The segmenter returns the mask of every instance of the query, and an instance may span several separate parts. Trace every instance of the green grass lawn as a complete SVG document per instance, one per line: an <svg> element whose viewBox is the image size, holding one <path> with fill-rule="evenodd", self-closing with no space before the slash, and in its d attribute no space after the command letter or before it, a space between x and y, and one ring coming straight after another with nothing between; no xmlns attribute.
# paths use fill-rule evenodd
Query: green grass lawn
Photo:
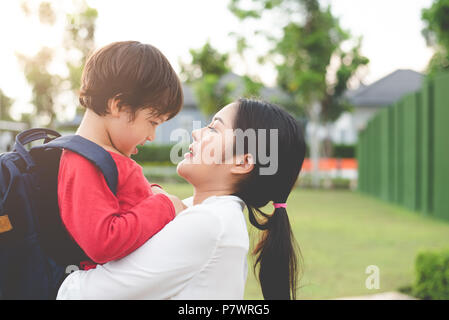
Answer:
<svg viewBox="0 0 449 320"><path fill-rule="evenodd" d="M295 189L290 195L288 202L288 211L293 230L302 252L304 264L303 275L298 292L298 299L329 299L348 296L364 295L396 290L400 287L410 285L414 280L414 261L419 250L449 247L449 223L416 213L407 210L355 192ZM245 299L262 299L261 290L252 272L252 261L249 257L250 268L245 293ZM380 270L380 289L366 289L365 282L368 275L364 272L369 265L377 265ZM192 186L185 184L163 184L164 188L169 192L182 198L192 196ZM257 235L253 227L249 227L251 238L255 239ZM273 206L269 205L266 211L270 211Z"/></svg>

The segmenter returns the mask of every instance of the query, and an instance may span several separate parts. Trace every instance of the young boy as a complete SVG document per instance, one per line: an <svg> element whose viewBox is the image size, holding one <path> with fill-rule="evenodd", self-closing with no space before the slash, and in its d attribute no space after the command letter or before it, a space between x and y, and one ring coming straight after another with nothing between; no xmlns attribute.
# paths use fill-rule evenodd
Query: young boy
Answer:
<svg viewBox="0 0 449 320"><path fill-rule="evenodd" d="M182 108L183 100L182 88L179 79L166 58L159 50L152 46L134 41L113 43L98 50L87 61L81 78L80 102L86 109L83 119L76 133L81 136L101 146L110 153L117 166L118 174L118 182L116 196L111 192L101 172L97 167L81 156L68 150L64 150L61 156L58 178L58 202L62 220L69 233L92 261L85 265L85 269L124 257L139 247L172 220L184 206L178 198L161 191L152 192L152 186L143 175L142 168L129 157L137 152L137 145L142 145L148 140L154 140L156 127L175 116Z"/></svg>

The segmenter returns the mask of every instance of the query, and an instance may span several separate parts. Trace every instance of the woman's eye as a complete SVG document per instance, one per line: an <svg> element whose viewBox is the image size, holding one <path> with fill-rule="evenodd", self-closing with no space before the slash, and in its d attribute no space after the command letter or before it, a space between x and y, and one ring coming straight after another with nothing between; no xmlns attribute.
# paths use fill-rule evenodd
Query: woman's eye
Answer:
<svg viewBox="0 0 449 320"><path fill-rule="evenodd" d="M153 126L157 126L159 124L157 122L151 121L151 123Z"/></svg>
<svg viewBox="0 0 449 320"><path fill-rule="evenodd" d="M208 126L207 128L211 130L212 131L216 132L217 130L215 128Z"/></svg>

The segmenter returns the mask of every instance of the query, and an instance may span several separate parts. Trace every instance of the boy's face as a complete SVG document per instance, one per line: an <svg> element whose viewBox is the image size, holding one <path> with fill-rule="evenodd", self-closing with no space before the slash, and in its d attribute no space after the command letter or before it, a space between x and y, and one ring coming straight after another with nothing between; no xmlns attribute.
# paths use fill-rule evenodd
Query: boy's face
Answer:
<svg viewBox="0 0 449 320"><path fill-rule="evenodd" d="M145 144L146 140L153 141L155 138L155 133L157 126L166 121L169 115L154 116L152 107L143 108L136 111L134 120L130 120L131 115L129 110L126 106L121 108L120 110L114 110L114 106L111 106L111 114L110 121L108 121L108 132L112 143L115 148L123 154L129 157L133 154L137 154L137 146Z"/></svg>

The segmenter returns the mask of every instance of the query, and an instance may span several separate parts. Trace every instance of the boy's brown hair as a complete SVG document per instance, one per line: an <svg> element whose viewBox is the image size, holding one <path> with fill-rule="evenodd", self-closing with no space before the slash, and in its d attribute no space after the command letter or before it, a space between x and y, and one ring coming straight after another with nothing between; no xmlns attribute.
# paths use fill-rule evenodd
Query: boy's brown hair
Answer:
<svg viewBox="0 0 449 320"><path fill-rule="evenodd" d="M178 77L166 57L154 46L136 41L125 41L112 43L96 51L88 58L82 74L79 100L81 105L92 110L102 116L108 114L108 99L116 97L119 101L119 107L126 106L130 107L130 119L134 120L136 111L142 108L151 107L154 111L155 116L168 115L168 119L172 118L181 110L183 103L183 97L182 86Z"/></svg>

